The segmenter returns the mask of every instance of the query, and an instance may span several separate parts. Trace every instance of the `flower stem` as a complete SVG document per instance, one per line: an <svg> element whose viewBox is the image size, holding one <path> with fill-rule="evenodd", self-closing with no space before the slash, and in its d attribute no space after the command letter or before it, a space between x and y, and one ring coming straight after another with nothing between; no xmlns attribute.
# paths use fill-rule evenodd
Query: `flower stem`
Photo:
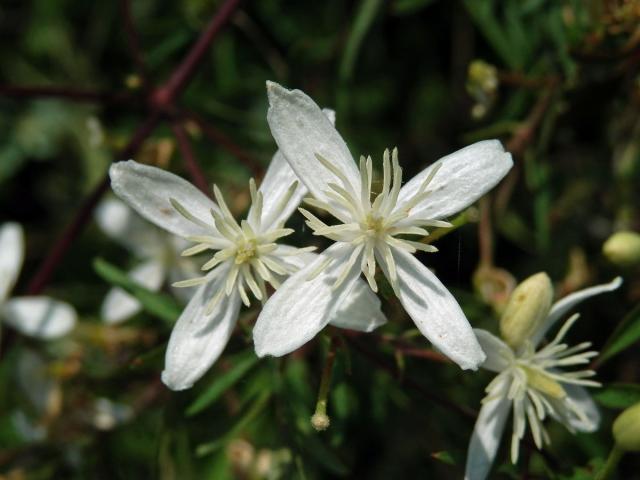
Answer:
<svg viewBox="0 0 640 480"><path fill-rule="evenodd" d="M311 423L314 429L318 431L326 430L330 424L330 419L326 413L327 404L327 400L337 348L337 337L332 337L322 374L315 412L311 418Z"/></svg>
<svg viewBox="0 0 640 480"><path fill-rule="evenodd" d="M595 480L608 480L616 470L618 464L624 453L624 452L616 443L610 452L606 462L604 466L598 473L595 478Z"/></svg>

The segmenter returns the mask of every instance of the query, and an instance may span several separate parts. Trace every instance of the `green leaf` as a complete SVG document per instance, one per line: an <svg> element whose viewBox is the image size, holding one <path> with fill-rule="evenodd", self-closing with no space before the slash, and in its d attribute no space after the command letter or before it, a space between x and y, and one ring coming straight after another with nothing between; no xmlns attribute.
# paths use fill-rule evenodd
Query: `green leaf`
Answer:
<svg viewBox="0 0 640 480"><path fill-rule="evenodd" d="M614 331L611 336L602 349L600 356L597 361L597 365L601 365L607 360L620 353L640 340L640 304L638 304L622 321Z"/></svg>
<svg viewBox="0 0 640 480"><path fill-rule="evenodd" d="M381 0L363 0L360 5L353 26L346 44L340 67L340 80L345 81L351 78L357 56L363 41L383 3Z"/></svg>
<svg viewBox="0 0 640 480"><path fill-rule="evenodd" d="M636 384L614 383L615 384L610 384L594 392L593 396L598 403L608 408L617 409L624 409L636 403L640 402L640 385Z"/></svg>
<svg viewBox="0 0 640 480"><path fill-rule="evenodd" d="M258 397L248 410L232 428L222 437L212 442L199 445L196 450L196 454L199 456L204 456L213 453L223 446L239 434L258 416L267 405L272 393L271 391L264 391Z"/></svg>
<svg viewBox="0 0 640 480"><path fill-rule="evenodd" d="M196 415L212 404L225 392L245 376L258 361L258 358L251 349L235 356L231 361L234 365L229 371L217 377L208 387L186 410L186 415L191 416Z"/></svg>
<svg viewBox="0 0 640 480"><path fill-rule="evenodd" d="M417 12L423 8L428 6L432 4L436 0L397 0L393 4L392 9L392 13L396 15L405 15L412 14Z"/></svg>
<svg viewBox="0 0 640 480"><path fill-rule="evenodd" d="M93 263L94 268L97 274L110 284L122 288L137 299L141 304L143 309L165 321L169 325L173 325L181 313L182 309L170 296L162 293L153 292L142 286L134 280L129 277L127 273L106 261L100 258L96 258Z"/></svg>

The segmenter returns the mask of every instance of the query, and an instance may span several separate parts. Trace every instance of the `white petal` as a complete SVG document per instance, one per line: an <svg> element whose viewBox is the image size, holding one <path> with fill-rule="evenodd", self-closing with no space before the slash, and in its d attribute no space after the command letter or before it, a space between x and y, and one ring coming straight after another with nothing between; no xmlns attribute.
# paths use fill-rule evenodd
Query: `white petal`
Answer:
<svg viewBox="0 0 640 480"><path fill-rule="evenodd" d="M487 477L496 455L510 410L510 401L504 396L497 397L485 402L480 410L471 438L467 455L465 474L465 480L483 480Z"/></svg>
<svg viewBox="0 0 640 480"><path fill-rule="evenodd" d="M365 332L370 332L382 325L386 323L387 319L381 310L381 303L379 299L366 283L360 277L356 282L351 293L345 300L330 321L331 325L341 328Z"/></svg>
<svg viewBox="0 0 640 480"><path fill-rule="evenodd" d="M298 178L287 161L283 153L279 149L275 154L259 187L259 191L262 192L264 201L261 222L262 231L270 230L280 223L284 223L292 214L307 194L308 190L304 184ZM290 187L294 182L298 182L298 186L285 205L283 207L280 201L287 193ZM335 111L328 109L323 109L323 113L327 116L332 124L335 124ZM251 219L251 213L246 217ZM255 207L252 204L250 211Z"/></svg>
<svg viewBox="0 0 640 480"><path fill-rule="evenodd" d="M441 165L427 189L431 194L410 211L413 217L435 219L446 218L462 210L473 203L497 184L511 168L513 163L510 153L504 151L502 144L497 140L487 140L473 144L442 158L418 174L401 189L398 204L400 205L414 195L419 189L421 185L435 167Z"/></svg>
<svg viewBox="0 0 640 480"><path fill-rule="evenodd" d="M400 301L423 335L429 339L433 345L445 355L458 364L463 369L476 369L486 358L468 321L457 302L451 294L430 270L421 263L412 255L402 250L392 247L393 254L396 264ZM388 279L389 273L385 262L379 259L381 267Z"/></svg>
<svg viewBox="0 0 640 480"><path fill-rule="evenodd" d="M571 401L575 405L585 414L586 420L581 420L573 415L569 417L568 422L572 428L582 432L593 432L597 430L599 426L601 417L597 406L586 389L578 385L563 384L563 387L568 396L567 400Z"/></svg>
<svg viewBox="0 0 640 480"><path fill-rule="evenodd" d="M339 183L336 177L317 160L316 154L321 155L334 165L345 176L355 192L359 191L360 175L353 159L344 141L331 122L312 99L300 90L288 90L273 82L266 82L270 106L267 117L271 132L280 149L301 181L305 184L313 196L321 200L329 201L323 192L329 190L328 183Z"/></svg>
<svg viewBox="0 0 640 480"><path fill-rule="evenodd" d="M335 280L341 272L353 249L349 246L336 243L329 248L315 260L291 276L278 289L265 304L256 322L253 332L256 354L261 357L266 355L281 356L291 352L310 340L331 321L335 313L349 296L360 273L360 263L356 262L339 288L332 289ZM335 258L334 262L321 273L311 280L306 279L327 257Z"/></svg>
<svg viewBox="0 0 640 480"><path fill-rule="evenodd" d="M514 358L514 354L510 347L499 338L486 330L480 329L473 329L478 341L482 349L486 355L486 359L481 365L482 368L496 372L501 372L509 367L509 360Z"/></svg>
<svg viewBox="0 0 640 480"><path fill-rule="evenodd" d="M18 277L24 257L24 237L22 227L17 223L10 222L0 225L0 305L7 298L10 291L13 287Z"/></svg>
<svg viewBox="0 0 640 480"><path fill-rule="evenodd" d="M75 326L77 315L73 307L66 303L42 296L34 296L32 297L19 297L8 300L3 307L5 322L23 334L41 339L53 339L66 334Z"/></svg>
<svg viewBox="0 0 640 480"><path fill-rule="evenodd" d="M166 351L164 371L162 373L162 381L172 390L182 390L190 388L196 381L200 379L219 357L227 343L236 324L241 303L237 289L233 289L231 295L223 297L209 316L205 314L207 303L225 284L227 269L221 266L220 272L215 272L211 281L199 287L196 293L184 310L173 329Z"/></svg>
<svg viewBox="0 0 640 480"><path fill-rule="evenodd" d="M261 222L261 231L266 231L274 228L279 223L283 223L288 219L298 206L308 191L304 184L298 180L298 178L287 162L281 151L277 151L272 160L258 191L262 192L264 201ZM282 206L280 201L287 193L293 182L297 182L297 187L286 204ZM255 207L252 205L251 210ZM251 214L247 216L250 218Z"/></svg>
<svg viewBox="0 0 640 480"><path fill-rule="evenodd" d="M217 205L199 190L184 179L162 169L141 164L131 160L113 163L109 171L113 191L123 200L145 218L160 227L182 237L197 235L217 233L210 213L211 209L218 211ZM177 200L192 215L210 227L204 228L184 218L170 203L170 198Z"/></svg>
<svg viewBox="0 0 640 480"><path fill-rule="evenodd" d="M618 288L622 283L622 277L617 277L608 283L595 286L578 291L568 295L558 301L552 305L550 312L545 322L541 324L540 328L533 334L532 338L533 346L537 345L552 326L569 311L582 302L594 296L612 291Z"/></svg>
<svg viewBox="0 0 640 480"><path fill-rule="evenodd" d="M114 198L107 198L98 205L95 214L96 221L101 230L111 238L141 256L149 256L157 254L164 246L163 232L141 217L123 202Z"/></svg>
<svg viewBox="0 0 640 480"><path fill-rule="evenodd" d="M139 301L134 297L119 287L114 287L108 293L101 307L101 316L106 323L113 324L119 323L129 318L138 312L141 308ZM163 263L155 258L136 267L129 272L129 277L149 290L156 291L160 289L164 280L165 274L165 269Z"/></svg>

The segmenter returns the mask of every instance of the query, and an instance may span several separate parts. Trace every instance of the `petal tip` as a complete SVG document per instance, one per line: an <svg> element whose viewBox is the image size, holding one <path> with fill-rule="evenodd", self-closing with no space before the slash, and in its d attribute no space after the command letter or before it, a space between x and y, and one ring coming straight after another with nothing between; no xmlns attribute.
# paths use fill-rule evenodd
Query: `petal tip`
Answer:
<svg viewBox="0 0 640 480"><path fill-rule="evenodd" d="M191 388L194 384L192 382L188 382L180 381L182 379L176 378L172 375L165 369L161 374L161 380L170 390L175 391L182 391Z"/></svg>

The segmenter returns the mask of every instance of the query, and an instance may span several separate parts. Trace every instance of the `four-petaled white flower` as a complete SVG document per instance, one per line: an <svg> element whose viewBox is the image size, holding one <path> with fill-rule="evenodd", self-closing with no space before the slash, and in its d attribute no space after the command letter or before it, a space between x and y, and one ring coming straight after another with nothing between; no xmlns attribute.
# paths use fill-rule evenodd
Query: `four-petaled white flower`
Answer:
<svg viewBox="0 0 640 480"><path fill-rule="evenodd" d="M198 268L193 259L184 257L179 254L190 244L185 239L169 234L146 221L121 201L110 197L101 203L96 211L96 220L101 229L110 237L133 253L140 262L128 273L132 279L151 291L159 291L167 278L173 282L197 275ZM101 307L101 316L106 323L115 324L122 322L139 312L141 308L140 302L134 297L118 287L113 287L106 296ZM188 288L174 288L174 293L186 303L192 294Z"/></svg>
<svg viewBox="0 0 640 480"><path fill-rule="evenodd" d="M581 302L593 296L616 289L622 282L619 276L610 283L589 288L570 294L552 305L545 320L520 347L515 351L502 340L487 331L479 329L474 330L488 358L480 367L499 373L486 389L487 395L483 400L470 442L467 458L465 480L482 480L486 478L495 457L509 413L513 410L513 428L511 444L511 459L513 463L517 462L520 441L523 437L528 423L537 447L541 448L549 439L542 422L549 416L564 424L570 431L590 432L597 429L600 418L597 408L583 386L600 386L598 382L588 379L596 373L591 370L561 371L563 367L587 364L597 353L589 350L591 342L584 342L572 347L561 341L578 317L577 313L566 321L552 341L540 348L539 345L546 332L571 309Z"/></svg>
<svg viewBox="0 0 640 480"><path fill-rule="evenodd" d="M44 296L30 296L7 298L17 279L24 259L24 234L21 226L16 223L5 223L0 226L0 321L12 327L26 335L42 339L52 339L60 337L68 333L75 325L77 317L75 309L69 304Z"/></svg>
<svg viewBox="0 0 640 480"><path fill-rule="evenodd" d="M315 260L316 255L309 251L275 242L294 231L283 226L306 192L279 151L273 159L259 190L251 180L252 204L246 220L236 223L218 188L214 186L215 203L185 180L164 170L139 164L131 160L114 164L110 169L111 184L115 193L145 218L174 234L195 242L194 246L184 251L183 255L193 255L209 250L219 250L201 268L208 272L204 276L177 283L173 286L199 286L175 325L167 349L162 379L165 384L175 390L187 389L204 374L220 355L234 328L241 304L250 305L249 293L262 302L266 300L266 283L278 288L282 279ZM385 322L379 302L362 281L361 286L333 312L328 321L340 327L368 331Z"/></svg>
<svg viewBox="0 0 640 480"><path fill-rule="evenodd" d="M378 263L404 307L422 333L440 350L464 369L475 369L485 357L465 316L455 299L433 274L412 255L418 250L433 252L435 247L401 237L409 235L427 236L426 227L451 225L443 220L467 207L499 182L512 166L511 155L495 140L476 143L439 160L402 187L402 170L399 165L396 150L384 153L382 190L372 203L370 199L373 173L371 158L361 158L359 172L344 141L313 100L299 90L288 90L270 81L267 86L270 105L268 119L272 134L291 167L309 190L313 198L307 200L310 205L325 210L339 220L339 224L329 226L306 210L301 210L315 234L325 236L335 241L317 260L290 277L265 305L254 328L254 341L257 355L284 355L310 339L328 323L332 309L347 297L362 272L375 292L377 287L374 277Z"/></svg>

